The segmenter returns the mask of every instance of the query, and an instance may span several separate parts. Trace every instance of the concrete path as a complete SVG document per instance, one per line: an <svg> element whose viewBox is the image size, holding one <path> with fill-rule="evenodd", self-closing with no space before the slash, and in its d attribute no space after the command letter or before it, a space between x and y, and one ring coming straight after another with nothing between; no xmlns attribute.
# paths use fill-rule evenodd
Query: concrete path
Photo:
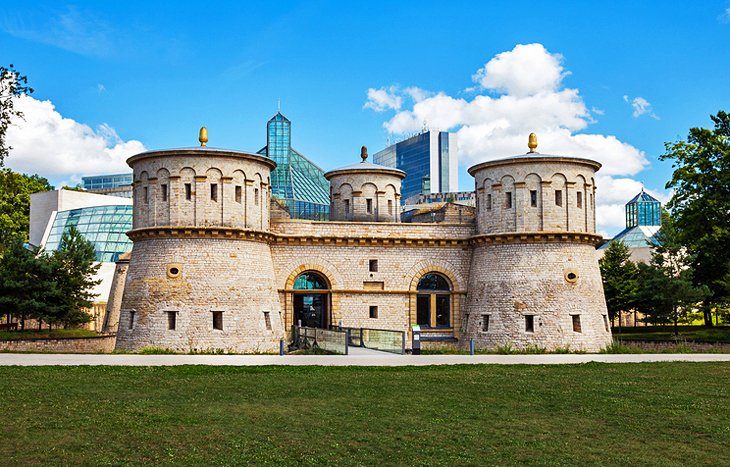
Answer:
<svg viewBox="0 0 730 467"><path fill-rule="evenodd" d="M5 366L13 365L28 366L69 365L152 366L191 365L224 365L235 366L278 365L361 366L413 366L467 364L576 364L592 362L614 363L661 362L673 361L702 362L721 361L730 363L730 354L565 354L531 355L422 355L418 356L387 354L379 352L372 354L341 356L213 355L143 355L109 354L20 354L0 353L0 365Z"/></svg>

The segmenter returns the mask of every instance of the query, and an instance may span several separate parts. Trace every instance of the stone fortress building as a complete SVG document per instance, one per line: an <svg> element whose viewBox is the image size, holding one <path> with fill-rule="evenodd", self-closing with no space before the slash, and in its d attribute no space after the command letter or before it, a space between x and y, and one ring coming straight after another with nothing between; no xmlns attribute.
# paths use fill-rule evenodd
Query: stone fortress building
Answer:
<svg viewBox="0 0 730 467"><path fill-rule="evenodd" d="M601 238L595 232L595 173L601 165L591 160L538 154L534 134L530 138L530 153L479 164L468 170L475 180L477 223L401 223L398 215L403 171L366 162L367 152L363 146L362 161L325 174L330 183L330 222L287 218L271 199L270 175L276 163L258 154L207 147L207 130L201 129L201 147L144 152L127 160L134 172L134 206L131 259L119 262L108 322L118 323L116 348L132 350L152 346L185 351L276 352L281 338L288 339L294 324L323 328L334 326L405 331L410 334L412 325L420 324L423 340L466 345L473 338L479 348L535 346L597 352L612 340L594 246Z"/></svg>

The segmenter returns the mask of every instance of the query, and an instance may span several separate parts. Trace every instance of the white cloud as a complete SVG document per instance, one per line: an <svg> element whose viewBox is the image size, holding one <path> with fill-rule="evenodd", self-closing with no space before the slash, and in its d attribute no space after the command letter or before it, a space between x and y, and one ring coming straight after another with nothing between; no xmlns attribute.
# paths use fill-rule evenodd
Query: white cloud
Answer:
<svg viewBox="0 0 730 467"><path fill-rule="evenodd" d="M15 100L15 108L24 113L24 120L18 119L7 130L7 142L13 148L5 162L7 166L19 171L29 173L37 173L49 179L67 181L76 184L82 176L109 173L130 172L125 160L132 155L145 151L144 145L138 140L123 141L111 126L104 124L95 129L69 118L64 118L55 108L51 101L40 101L28 96L21 96Z"/></svg>
<svg viewBox="0 0 730 467"><path fill-rule="evenodd" d="M594 159L602 163L598 184L597 207L597 222L601 231L616 231L624 226L623 205L641 190L641 183L631 178L649 165L644 152L612 135L596 134L584 132L594 121L591 114L602 115L600 109L593 108L589 111L578 89L564 88L561 80L569 73L563 68L561 55L549 53L541 44L518 45L511 51L501 53L490 60L472 76L477 94L468 98L451 96L444 92L432 93L425 91L409 105L402 105L405 100L399 102L399 108L389 107L397 112L382 125L391 134L401 134L419 131L426 121L429 128L456 132L458 138L460 163L467 166L487 160L495 159L527 151L527 134L537 132L539 145L538 151L551 154L563 154ZM391 101L400 96L410 98L411 94L394 87L388 88ZM659 199L667 197L655 194Z"/></svg>
<svg viewBox="0 0 730 467"><path fill-rule="evenodd" d="M563 78L566 74L561 64L563 56L548 53L544 46L538 43L524 45L519 44L511 51L498 54L472 76L473 81L477 83L484 89L492 90L520 97L554 91L558 88Z"/></svg>
<svg viewBox="0 0 730 467"><path fill-rule="evenodd" d="M367 92L368 99L362 108L369 108L377 112L381 112L389 109L398 110L401 108L402 98L395 94L396 88L393 86L388 89L383 88L379 89L370 88Z"/></svg>
<svg viewBox="0 0 730 467"><path fill-rule="evenodd" d="M718 18L718 20L722 23L730 23L730 7L729 7L725 9L725 10Z"/></svg>
<svg viewBox="0 0 730 467"><path fill-rule="evenodd" d="M652 105L644 98L640 96L631 99L626 95L623 96L624 101L628 103L632 106L633 110L632 117L637 118L643 115L647 115L655 119L659 119L657 115L653 112Z"/></svg>

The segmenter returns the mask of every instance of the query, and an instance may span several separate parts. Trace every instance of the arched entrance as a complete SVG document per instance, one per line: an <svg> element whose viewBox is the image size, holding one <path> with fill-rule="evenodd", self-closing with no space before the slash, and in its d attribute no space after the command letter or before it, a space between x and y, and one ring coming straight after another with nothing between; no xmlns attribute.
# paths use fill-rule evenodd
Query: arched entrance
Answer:
<svg viewBox="0 0 730 467"><path fill-rule="evenodd" d="M451 287L448 281L444 276L432 272L424 275L419 281L417 288L417 324L424 327L437 328L449 328L452 326L451 319Z"/></svg>
<svg viewBox="0 0 730 467"><path fill-rule="evenodd" d="M300 324L307 327L327 328L331 321L329 301L330 295L329 285L326 279L321 275L312 271L305 271L298 276L294 282L293 287L294 291L293 296L293 315L294 324Z"/></svg>

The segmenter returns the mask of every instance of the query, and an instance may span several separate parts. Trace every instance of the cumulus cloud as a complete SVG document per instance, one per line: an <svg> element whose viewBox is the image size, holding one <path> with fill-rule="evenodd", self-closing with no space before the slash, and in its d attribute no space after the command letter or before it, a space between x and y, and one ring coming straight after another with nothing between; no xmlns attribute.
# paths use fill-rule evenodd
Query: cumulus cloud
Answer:
<svg viewBox="0 0 730 467"><path fill-rule="evenodd" d="M15 100L15 108L24 113L24 120L18 119L7 129L7 143L14 148L6 160L6 165L18 171L29 173L37 173L52 180L61 180L73 183L80 181L81 176L109 173L129 172L130 168L126 164L125 160L132 155L145 151L144 145L138 140L123 141L113 128L104 123L95 129L69 118L64 118L55 108L51 101L41 101L28 96L21 96Z"/></svg>
<svg viewBox="0 0 730 467"><path fill-rule="evenodd" d="M367 92L368 99L362 108L369 108L377 112L382 112L390 109L397 110L401 109L402 98L394 93L397 88L393 86L387 89L385 88L378 89L370 88Z"/></svg>
<svg viewBox="0 0 730 467"><path fill-rule="evenodd" d="M458 138L460 163L467 166L484 161L503 157L526 151L527 135L531 132L537 132L540 152L552 154L564 154L595 159L603 164L597 198L597 220L600 229L618 230L624 225L623 204L641 190L641 184L631 178L648 165L644 152L612 135L596 134L585 131L594 121L594 115L603 115L602 111L595 108L589 110L578 90L564 87L562 81L570 72L564 69L562 55L550 53L542 44L516 45L512 50L498 54L472 75L474 87L469 89L476 94L468 98L452 96L444 92L421 91L418 99L394 86L387 88L390 101L403 97L398 106L383 107L380 111L395 110L395 114L383 124L388 133L398 135L419 131L425 123L429 128L455 132ZM366 107L378 110L371 98L369 89Z"/></svg>
<svg viewBox="0 0 730 467"><path fill-rule="evenodd" d="M655 119L659 119L657 115L653 112L652 105L644 98L640 96L631 99L626 95L623 96L624 101L628 103L632 106L633 110L632 117L637 118L643 115L647 115Z"/></svg>

